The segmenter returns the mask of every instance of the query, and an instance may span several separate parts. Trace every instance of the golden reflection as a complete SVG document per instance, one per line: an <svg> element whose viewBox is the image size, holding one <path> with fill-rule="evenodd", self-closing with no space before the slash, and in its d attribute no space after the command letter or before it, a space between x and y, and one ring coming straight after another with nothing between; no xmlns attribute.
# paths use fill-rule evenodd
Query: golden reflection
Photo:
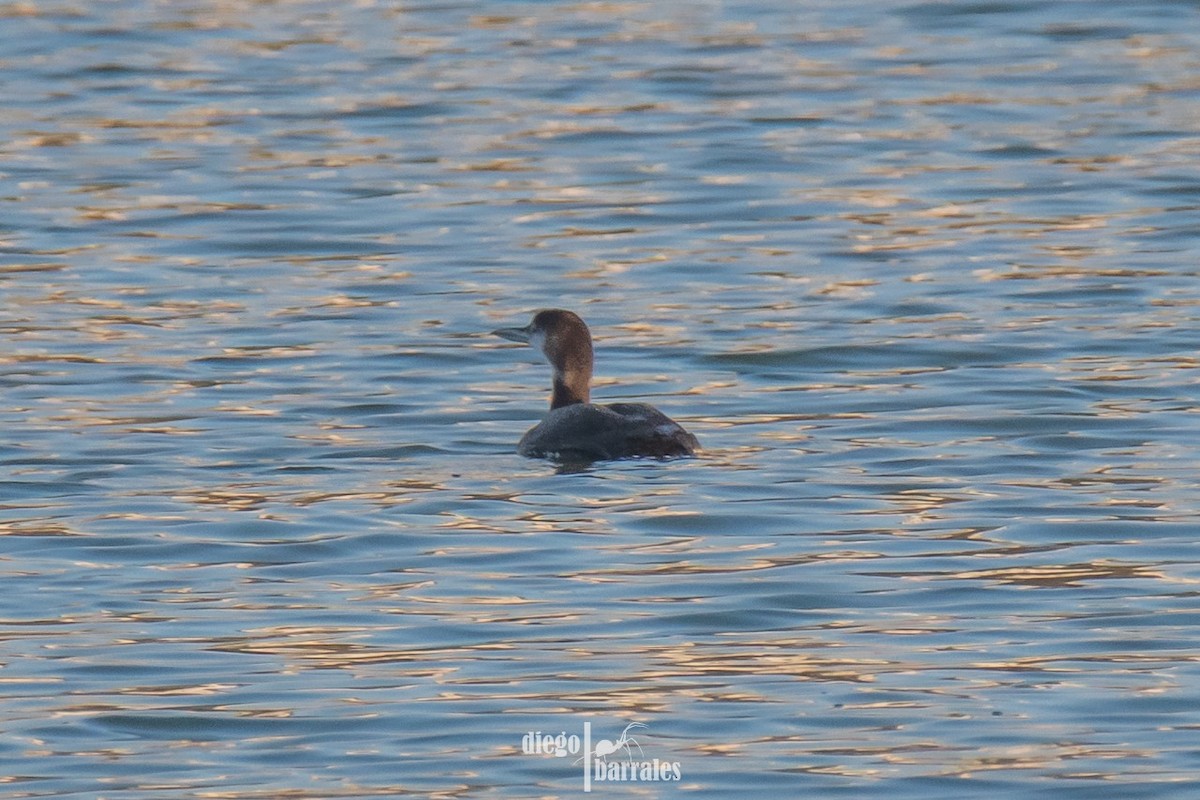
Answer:
<svg viewBox="0 0 1200 800"><path fill-rule="evenodd" d="M915 239L902 235L898 238L894 238L895 232L890 230L884 238L880 238L873 242L852 245L851 250L856 253L865 254L880 252L905 251L933 248L953 247L958 241L954 239L944 238L931 238Z"/></svg>
<svg viewBox="0 0 1200 800"><path fill-rule="evenodd" d="M252 487L258 484L232 484L225 488L196 489L175 493L174 498L183 501L203 505L217 506L230 510L249 510L274 501L276 497L268 493L248 491Z"/></svg>
<svg viewBox="0 0 1200 800"><path fill-rule="evenodd" d="M95 205L79 205L76 210L80 218L92 220L125 220L134 212L168 210L187 216L223 213L233 211L254 211L271 210L279 207L258 204L208 201L201 201L190 198L147 196L130 200L118 205L112 203L103 206ZM154 232L141 232L136 235L160 238L165 238L165 234ZM197 237L174 236L170 238L195 238Z"/></svg>
<svg viewBox="0 0 1200 800"><path fill-rule="evenodd" d="M629 113L641 113L659 110L667 110L668 106L662 103L646 102L623 105L575 105L566 107L566 113L572 116L600 115L611 116ZM661 167L645 166L638 171L646 172L661 171Z"/></svg>
<svg viewBox="0 0 1200 800"><path fill-rule="evenodd" d="M478 15L473 15L468 18L468 26L474 28L506 28L518 23L524 26L534 26L535 20L530 17L521 17L509 15Z"/></svg>
<svg viewBox="0 0 1200 800"><path fill-rule="evenodd" d="M820 561L851 561L884 558L883 554L859 551L839 551L814 554L786 556L771 558L761 557L736 563L714 564L697 563L686 560L679 560L661 564L636 567L619 567L562 573L562 577L593 583L622 582L623 577L640 576L719 574L729 574L758 571L809 564ZM742 548L721 549L709 548L708 553L733 552ZM750 547L744 549L751 550L759 548Z"/></svg>
<svg viewBox="0 0 1200 800"><path fill-rule="evenodd" d="M34 17L39 16L47 9L39 9L36 3L28 2L11 2L9 3L0 4L0 18ZM56 14L63 14L63 9L56 8L53 13Z"/></svg>
<svg viewBox="0 0 1200 800"><path fill-rule="evenodd" d="M1087 581L1112 579L1168 580L1163 572L1142 564L1126 564L1101 560L1092 562L1058 565L1035 565L1015 567L1001 567L979 570L970 570L938 575L940 580L984 580L1002 584L1013 584L1040 587L1080 587Z"/></svg>
<svg viewBox="0 0 1200 800"><path fill-rule="evenodd" d="M57 272L67 269L69 265L61 262L35 262L31 263L13 263L0 265L0 274L11 274L29 272Z"/></svg>
<svg viewBox="0 0 1200 800"><path fill-rule="evenodd" d="M0 523L0 536L58 537L74 537L87 535L72 528L62 521L39 519L29 519L27 520L17 520ZM7 506L0 505L0 509Z"/></svg>
<svg viewBox="0 0 1200 800"><path fill-rule="evenodd" d="M683 552L696 552L696 546L703 541L701 537L679 537L656 542L650 542L619 548L607 548L611 549L619 549L623 552L631 552L657 554L673 554ZM759 543L760 547L768 547L773 546L768 542Z"/></svg>
<svg viewBox="0 0 1200 800"><path fill-rule="evenodd" d="M887 503L886 507L879 509L867 508L855 513L866 515L882 514L886 515L905 514L904 525L922 524L946 518L949 514L944 512L952 505L977 499L998 497L997 493L990 493L976 490L964 489L936 492L929 489L922 490L903 490L899 492L887 493L882 497Z"/></svg>
<svg viewBox="0 0 1200 800"><path fill-rule="evenodd" d="M870 296L868 289L878 285L878 281L871 279L854 280L831 282L813 291L815 295L822 296L844 298L848 299L863 298Z"/></svg>
<svg viewBox="0 0 1200 800"><path fill-rule="evenodd" d="M293 788L282 790L275 788L263 789L237 788L229 790L201 788L184 784L175 785L136 787L147 790L148 794L163 796L165 790L174 790L179 797L186 790L187 796L203 800L355 800L374 797L391 798L410 796L415 793L406 785L369 785L347 781L338 788L324 787L317 789ZM423 792L421 796L434 800L452 800L479 796L480 786L462 785Z"/></svg>
<svg viewBox="0 0 1200 800"><path fill-rule="evenodd" d="M255 54L264 53L269 54L278 53L293 47L309 45L336 45L340 42L332 35L313 35L302 37L269 41L239 39L229 44L234 53Z"/></svg>
<svg viewBox="0 0 1200 800"><path fill-rule="evenodd" d="M682 752L690 752L706 756L735 756L744 754L752 743L732 742L727 743L705 743L695 744L688 747L680 748Z"/></svg>
<svg viewBox="0 0 1200 800"><path fill-rule="evenodd" d="M635 650L659 664L649 672L659 678L676 678L701 675L711 676L764 675L787 676L802 680L832 682L873 683L879 670L894 670L897 666L884 659L856 658L849 656L840 657L823 652L828 646L816 640L781 637L773 640L742 641L720 645L704 645L693 643L674 645L639 647Z"/></svg>
<svg viewBox="0 0 1200 800"><path fill-rule="evenodd" d="M474 649L500 650L513 648L505 645L492 645L486 648L470 648L386 649L355 643L334 641L334 637L360 632L364 629L335 628L303 630L280 628L265 631L260 635L244 637L211 645L210 650L253 655L270 655L282 658L289 664L289 669L347 669L359 666L385 664L393 665L413 664L406 668L394 667L394 675L412 678L431 678L439 682L447 682L459 669L458 665Z"/></svg>
<svg viewBox="0 0 1200 800"><path fill-rule="evenodd" d="M173 696L212 696L225 694L238 688L238 684L226 683L208 683L197 685L162 686L138 686L126 687L116 690L116 694L127 695L140 695L168 697Z"/></svg>
<svg viewBox="0 0 1200 800"><path fill-rule="evenodd" d="M94 138L89 135L73 131L71 132L31 132L23 138L15 139L10 146L16 149L21 149L35 147L66 147L78 144L94 142Z"/></svg>
<svg viewBox="0 0 1200 800"><path fill-rule="evenodd" d="M710 380L710 381L681 390L675 394L682 395L705 395L714 393L720 390L730 389L735 388L739 385L737 381L727 380Z"/></svg>
<svg viewBox="0 0 1200 800"><path fill-rule="evenodd" d="M373 438L353 437L337 432L347 430L361 430L367 426L361 425L342 424L336 425L322 424L317 426L323 432L311 434L293 434L287 437L298 441L313 442L331 446L348 447L356 447L369 446L376 443Z"/></svg>
<svg viewBox="0 0 1200 800"><path fill-rule="evenodd" d="M313 346L296 344L297 345L252 345L222 348L220 356L207 356L206 359L240 359L263 358L287 358L316 355L316 351Z"/></svg>
<svg viewBox="0 0 1200 800"><path fill-rule="evenodd" d="M478 162L464 163L448 166L448 169L459 171L486 172L526 172L536 169L528 159L520 158L496 158Z"/></svg>
<svg viewBox="0 0 1200 800"><path fill-rule="evenodd" d="M1077 760L1120 759L1153 760L1158 754L1150 750L1090 743L1080 744L1046 741L1035 746L989 747L978 753L967 756L943 774L966 779L976 777L976 773L1003 770L1036 770L1043 771L1053 768L1063 769L1065 764ZM1111 777L1104 773L1084 773L1076 773L1073 777L1089 777L1101 779Z"/></svg>
<svg viewBox="0 0 1200 800"><path fill-rule="evenodd" d="M386 492L357 491L359 492L307 492L289 498L289 502L293 505L301 508L325 502L334 501L340 502L357 500L372 501L387 501L399 504L411 501L406 498L397 498Z"/></svg>
<svg viewBox="0 0 1200 800"><path fill-rule="evenodd" d="M1126 477L1116 473L1116 468L1097 468L1082 475L1035 479L1031 478L1021 480L999 481L999 485L1033 488L1071 489L1087 487L1113 488L1127 486L1134 488L1167 484L1167 480L1161 477L1144 474ZM1113 497L1094 501L1100 503L1114 502Z"/></svg>

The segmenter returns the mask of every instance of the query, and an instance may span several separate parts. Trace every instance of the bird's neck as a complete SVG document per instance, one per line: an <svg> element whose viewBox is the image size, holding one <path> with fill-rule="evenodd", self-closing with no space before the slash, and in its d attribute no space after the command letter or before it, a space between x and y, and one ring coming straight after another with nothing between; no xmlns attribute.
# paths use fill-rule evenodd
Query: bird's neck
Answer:
<svg viewBox="0 0 1200 800"><path fill-rule="evenodd" d="M551 410L575 404L587 404L590 400L590 374L579 371L569 371L555 370L553 381L553 388L550 406Z"/></svg>

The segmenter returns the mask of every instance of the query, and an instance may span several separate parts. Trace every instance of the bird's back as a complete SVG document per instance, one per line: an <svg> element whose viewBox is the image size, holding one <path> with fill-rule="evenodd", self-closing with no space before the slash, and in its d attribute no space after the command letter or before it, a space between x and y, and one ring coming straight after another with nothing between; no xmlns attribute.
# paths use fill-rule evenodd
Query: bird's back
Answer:
<svg viewBox="0 0 1200 800"><path fill-rule="evenodd" d="M635 457L666 457L692 455L699 446L696 438L651 405L639 403L621 403L605 405L590 404L571 405L551 410L544 420L525 434L517 448L521 455L538 458L553 458L565 461L588 461Z"/></svg>

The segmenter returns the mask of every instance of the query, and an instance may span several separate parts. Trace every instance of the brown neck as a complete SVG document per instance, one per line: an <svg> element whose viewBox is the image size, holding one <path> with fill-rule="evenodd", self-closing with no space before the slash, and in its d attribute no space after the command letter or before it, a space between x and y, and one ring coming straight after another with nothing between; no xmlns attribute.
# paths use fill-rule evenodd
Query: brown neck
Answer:
<svg viewBox="0 0 1200 800"><path fill-rule="evenodd" d="M551 410L575 404L585 404L590 400L586 388L581 394L578 389L572 387L560 377L555 376L553 383L553 388L550 406Z"/></svg>

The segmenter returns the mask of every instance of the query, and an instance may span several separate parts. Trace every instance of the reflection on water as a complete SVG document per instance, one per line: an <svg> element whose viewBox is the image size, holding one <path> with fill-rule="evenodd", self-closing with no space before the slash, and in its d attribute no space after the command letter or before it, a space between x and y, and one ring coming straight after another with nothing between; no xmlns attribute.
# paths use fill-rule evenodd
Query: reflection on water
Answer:
<svg viewBox="0 0 1200 800"><path fill-rule="evenodd" d="M610 742L632 721L645 756L681 764L678 792L719 798L751 795L953 798L985 792L1014 796L1187 798L1197 764L1196 548L1197 214L1194 5L871 4L507 4L127 3L6 3L0 57L8 98L0 139L0 319L2 600L3 774L12 797L569 797L582 790L579 766L521 751L525 731L578 732L586 719ZM489 330L545 305L575 308L594 324L598 401L649 400L698 434L707 448L696 460L615 462L565 471L511 452L544 407L544 368L535 357L498 358ZM603 790L652 794L673 789L629 784Z"/></svg>

